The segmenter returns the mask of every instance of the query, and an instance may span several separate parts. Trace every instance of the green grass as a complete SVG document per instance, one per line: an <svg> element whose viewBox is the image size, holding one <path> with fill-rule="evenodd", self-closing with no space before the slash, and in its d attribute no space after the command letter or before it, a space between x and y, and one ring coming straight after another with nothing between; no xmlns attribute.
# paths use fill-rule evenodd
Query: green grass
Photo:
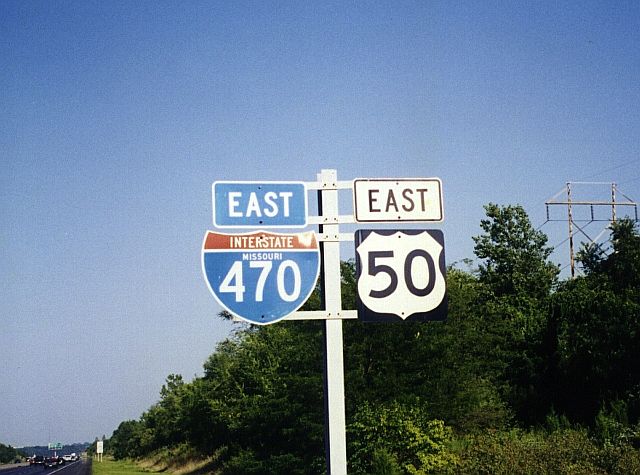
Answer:
<svg viewBox="0 0 640 475"><path fill-rule="evenodd" d="M138 467L137 465L130 461L115 461L110 459L104 458L101 462L94 459L92 463L92 475L129 475L145 473L149 473Z"/></svg>

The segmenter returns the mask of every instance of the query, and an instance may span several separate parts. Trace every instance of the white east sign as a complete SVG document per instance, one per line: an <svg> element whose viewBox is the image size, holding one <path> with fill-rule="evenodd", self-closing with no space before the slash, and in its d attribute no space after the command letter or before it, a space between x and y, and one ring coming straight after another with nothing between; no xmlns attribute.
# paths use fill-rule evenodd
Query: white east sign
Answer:
<svg viewBox="0 0 640 475"><path fill-rule="evenodd" d="M442 184L439 178L406 178L404 179L356 179L353 184L354 204L354 218L358 222L443 222Z"/></svg>

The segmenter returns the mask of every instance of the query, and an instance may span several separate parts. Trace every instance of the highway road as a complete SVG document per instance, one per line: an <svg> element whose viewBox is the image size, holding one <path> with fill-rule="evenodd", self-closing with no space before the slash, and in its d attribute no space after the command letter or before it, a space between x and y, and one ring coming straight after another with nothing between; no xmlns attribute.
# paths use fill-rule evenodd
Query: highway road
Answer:
<svg viewBox="0 0 640 475"><path fill-rule="evenodd" d="M75 475L91 475L91 460L90 458L86 460L81 460L74 462L67 463L61 467L51 468L45 468L40 465L36 465L30 466L26 464L21 464L10 466L3 466L0 470L0 475Z"/></svg>

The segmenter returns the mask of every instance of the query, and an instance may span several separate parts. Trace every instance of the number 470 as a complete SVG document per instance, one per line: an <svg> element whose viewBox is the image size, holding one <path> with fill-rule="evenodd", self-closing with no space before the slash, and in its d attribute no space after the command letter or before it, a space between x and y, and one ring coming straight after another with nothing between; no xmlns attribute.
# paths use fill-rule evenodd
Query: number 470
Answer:
<svg viewBox="0 0 640 475"><path fill-rule="evenodd" d="M276 285L279 297L286 302L292 302L299 298L301 290L301 275L299 267L295 261L291 260L285 260L279 263L276 274ZM243 261L235 261L221 283L219 289L220 293L230 293L235 294L235 302L243 302L246 289L244 282L244 270ZM254 301L261 302L264 300L264 289L273 267L273 261L249 261L249 268L254 269L260 269L260 273L257 280L255 290ZM285 286L285 279L288 269L293 276L293 289L289 293Z"/></svg>

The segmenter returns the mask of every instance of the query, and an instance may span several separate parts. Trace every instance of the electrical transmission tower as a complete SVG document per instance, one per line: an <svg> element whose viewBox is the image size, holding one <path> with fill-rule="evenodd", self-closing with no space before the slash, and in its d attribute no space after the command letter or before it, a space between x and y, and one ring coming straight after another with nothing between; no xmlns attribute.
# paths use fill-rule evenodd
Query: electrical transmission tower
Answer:
<svg viewBox="0 0 640 475"><path fill-rule="evenodd" d="M569 256L570 262L571 278L575 277L575 267L574 238L577 232L581 233L589 242L595 244L609 228L609 225L603 227L595 238L591 238L586 231L587 226L595 222L605 222L610 223L615 222L618 217L618 207L626 207L624 215L628 217L631 210L636 222L638 221L638 204L619 190L616 184L612 182L567 182L565 187L545 202L547 219L545 223L552 221L568 221ZM567 217L562 219L551 219L550 210L551 206L567 206ZM603 186L607 186L606 198L599 197L599 199L594 198L593 191L602 193ZM577 188L580 188L581 194L576 194ZM584 186L589 194L585 197ZM603 216L603 209L608 211Z"/></svg>

